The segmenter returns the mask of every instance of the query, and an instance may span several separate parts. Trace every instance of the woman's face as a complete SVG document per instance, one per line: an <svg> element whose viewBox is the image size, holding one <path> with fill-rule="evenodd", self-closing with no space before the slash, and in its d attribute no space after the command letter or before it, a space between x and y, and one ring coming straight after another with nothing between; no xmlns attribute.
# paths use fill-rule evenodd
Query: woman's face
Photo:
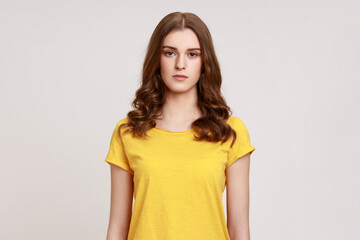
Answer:
<svg viewBox="0 0 360 240"><path fill-rule="evenodd" d="M196 84L200 78L201 70L200 44L196 35L190 28L186 28L183 30L173 30L165 37L163 45L160 63L160 71L163 81L167 87L168 91L180 93L192 90L196 91ZM186 75L185 79L178 78L174 75Z"/></svg>

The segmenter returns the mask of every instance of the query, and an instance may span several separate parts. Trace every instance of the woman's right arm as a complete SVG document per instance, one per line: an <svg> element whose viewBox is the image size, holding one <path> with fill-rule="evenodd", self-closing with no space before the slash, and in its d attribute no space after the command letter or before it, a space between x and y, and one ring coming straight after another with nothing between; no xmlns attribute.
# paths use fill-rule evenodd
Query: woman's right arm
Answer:
<svg viewBox="0 0 360 240"><path fill-rule="evenodd" d="M120 167L110 163L111 179L111 197L110 216L107 236L107 240L127 240L130 223L131 216L132 212L133 192L133 175L128 172Z"/></svg>

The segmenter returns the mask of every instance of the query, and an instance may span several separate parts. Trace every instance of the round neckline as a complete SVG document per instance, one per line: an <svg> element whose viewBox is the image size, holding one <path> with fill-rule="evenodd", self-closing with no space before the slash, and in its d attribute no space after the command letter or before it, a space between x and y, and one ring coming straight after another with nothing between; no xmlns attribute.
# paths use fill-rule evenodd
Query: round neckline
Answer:
<svg viewBox="0 0 360 240"><path fill-rule="evenodd" d="M173 134L182 133L186 133L191 132L195 129L193 128L181 131L173 131L165 129L160 128L156 126L152 128L154 128L155 129L163 132L170 133L175 133Z"/></svg>
<svg viewBox="0 0 360 240"><path fill-rule="evenodd" d="M158 126L154 126L153 129L154 129L161 132L176 134L187 133L192 133L194 130L194 128L188 129L189 130L177 131L173 131L157 127ZM228 124L230 120L230 118L234 118L233 117L231 114L227 120L226 121Z"/></svg>

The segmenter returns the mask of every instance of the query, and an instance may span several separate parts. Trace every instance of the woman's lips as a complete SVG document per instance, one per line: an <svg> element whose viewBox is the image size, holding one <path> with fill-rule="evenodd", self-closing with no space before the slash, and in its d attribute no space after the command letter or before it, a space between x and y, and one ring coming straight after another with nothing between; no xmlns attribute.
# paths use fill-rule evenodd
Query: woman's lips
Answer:
<svg viewBox="0 0 360 240"><path fill-rule="evenodd" d="M173 77L178 80L185 80L187 77L188 76L180 75L174 75Z"/></svg>

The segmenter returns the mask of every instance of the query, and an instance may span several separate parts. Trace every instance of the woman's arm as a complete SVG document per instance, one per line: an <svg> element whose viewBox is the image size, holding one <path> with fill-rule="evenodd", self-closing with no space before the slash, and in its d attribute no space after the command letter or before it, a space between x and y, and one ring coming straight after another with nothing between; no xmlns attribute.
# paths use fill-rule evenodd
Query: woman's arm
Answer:
<svg viewBox="0 0 360 240"><path fill-rule="evenodd" d="M107 240L125 240L127 239L131 216L132 212L133 192L133 176L128 172L120 167L110 163L111 177L111 197L110 216L107 236Z"/></svg>
<svg viewBox="0 0 360 240"><path fill-rule="evenodd" d="M237 160L232 164L226 168L226 177L227 199L227 224L228 230L231 240L250 240L249 217L249 178L250 158L250 154L248 153Z"/></svg>

